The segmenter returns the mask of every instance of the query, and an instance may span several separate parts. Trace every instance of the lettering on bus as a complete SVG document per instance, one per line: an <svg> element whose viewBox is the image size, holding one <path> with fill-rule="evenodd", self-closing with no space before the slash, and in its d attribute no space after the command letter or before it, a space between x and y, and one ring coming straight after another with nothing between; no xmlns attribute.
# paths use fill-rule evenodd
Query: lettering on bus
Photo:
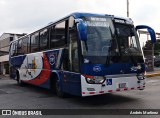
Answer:
<svg viewBox="0 0 160 118"><path fill-rule="evenodd" d="M109 27L109 23L105 22L95 21L85 21L86 25L88 26L92 26L105 27Z"/></svg>
<svg viewBox="0 0 160 118"><path fill-rule="evenodd" d="M117 19L114 19L114 22L117 23L127 24L132 25L133 23L133 21L131 20Z"/></svg>
<svg viewBox="0 0 160 118"><path fill-rule="evenodd" d="M93 21L102 21L106 22L107 21L106 18L101 18L95 17L91 17L90 20Z"/></svg>

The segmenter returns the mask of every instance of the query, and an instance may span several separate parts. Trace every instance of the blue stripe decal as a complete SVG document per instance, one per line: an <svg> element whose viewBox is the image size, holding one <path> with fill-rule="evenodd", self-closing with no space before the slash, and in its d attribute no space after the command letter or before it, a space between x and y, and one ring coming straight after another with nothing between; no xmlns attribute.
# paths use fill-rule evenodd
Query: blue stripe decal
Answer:
<svg viewBox="0 0 160 118"><path fill-rule="evenodd" d="M102 76L109 75L122 74L126 74L139 73L143 73L145 71L145 67L144 64L141 64L141 69L139 70L134 71L132 68L133 66L134 68L133 64L129 63L131 64L122 63L120 64L112 64L108 66L107 66L103 64L82 64L81 69L82 74L86 74L96 76Z"/></svg>

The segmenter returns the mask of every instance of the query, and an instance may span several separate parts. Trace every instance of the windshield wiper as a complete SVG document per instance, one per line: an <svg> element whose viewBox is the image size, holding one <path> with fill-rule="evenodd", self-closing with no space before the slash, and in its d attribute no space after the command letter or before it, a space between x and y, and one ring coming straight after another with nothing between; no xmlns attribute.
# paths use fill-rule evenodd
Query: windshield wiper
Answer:
<svg viewBox="0 0 160 118"><path fill-rule="evenodd" d="M83 43L85 43L85 47L87 52L88 52L88 46L86 41Z"/></svg>
<svg viewBox="0 0 160 118"><path fill-rule="evenodd" d="M110 62L110 57L108 55L106 58L106 61L105 65L108 66L109 66Z"/></svg>

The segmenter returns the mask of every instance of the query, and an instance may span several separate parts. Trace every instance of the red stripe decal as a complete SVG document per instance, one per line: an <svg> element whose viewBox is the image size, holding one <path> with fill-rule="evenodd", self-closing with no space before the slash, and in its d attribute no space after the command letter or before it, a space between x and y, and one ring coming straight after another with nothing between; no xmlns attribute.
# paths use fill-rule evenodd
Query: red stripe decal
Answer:
<svg viewBox="0 0 160 118"><path fill-rule="evenodd" d="M104 91L100 91L99 93L104 93Z"/></svg>
<svg viewBox="0 0 160 118"><path fill-rule="evenodd" d="M89 92L89 94L95 94L95 92Z"/></svg>
<svg viewBox="0 0 160 118"><path fill-rule="evenodd" d="M128 90L128 88L124 88L124 90Z"/></svg>
<svg viewBox="0 0 160 118"><path fill-rule="evenodd" d="M85 94L85 92L82 92L82 94Z"/></svg>
<svg viewBox="0 0 160 118"><path fill-rule="evenodd" d="M132 91L134 88L131 88Z"/></svg>
<svg viewBox="0 0 160 118"><path fill-rule="evenodd" d="M113 92L113 90L108 90L108 92Z"/></svg>
<svg viewBox="0 0 160 118"><path fill-rule="evenodd" d="M119 87L117 90L116 88L116 91L120 91Z"/></svg>

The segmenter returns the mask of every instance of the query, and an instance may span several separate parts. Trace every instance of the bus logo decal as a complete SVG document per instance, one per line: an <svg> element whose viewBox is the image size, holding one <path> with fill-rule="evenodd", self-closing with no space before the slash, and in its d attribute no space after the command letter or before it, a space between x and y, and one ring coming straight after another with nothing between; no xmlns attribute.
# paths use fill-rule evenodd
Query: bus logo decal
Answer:
<svg viewBox="0 0 160 118"><path fill-rule="evenodd" d="M131 66L131 71L136 71L141 69L142 68L139 64L137 67L133 66L132 68Z"/></svg>
<svg viewBox="0 0 160 118"><path fill-rule="evenodd" d="M95 66L94 68L93 66L93 71L98 72L102 71L101 70L101 67L99 66Z"/></svg>
<svg viewBox="0 0 160 118"><path fill-rule="evenodd" d="M49 63L52 65L56 64L55 63L55 56L54 55L50 55L49 59Z"/></svg>

